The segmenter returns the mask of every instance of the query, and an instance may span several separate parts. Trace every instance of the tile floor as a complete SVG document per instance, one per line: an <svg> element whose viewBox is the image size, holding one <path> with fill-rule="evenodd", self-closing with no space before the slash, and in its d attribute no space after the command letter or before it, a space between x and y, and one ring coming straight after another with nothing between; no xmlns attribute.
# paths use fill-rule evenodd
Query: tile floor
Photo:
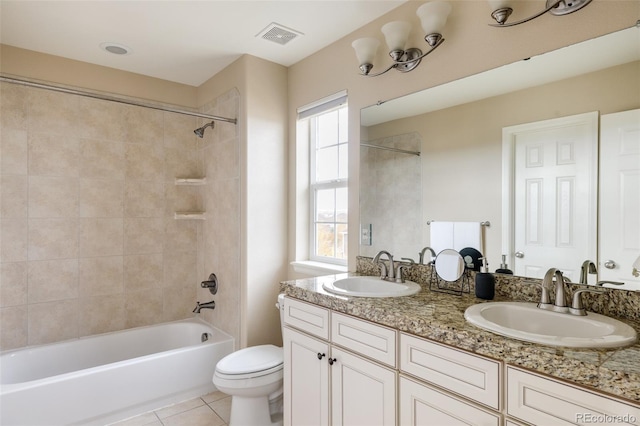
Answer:
<svg viewBox="0 0 640 426"><path fill-rule="evenodd" d="M112 426L223 426L228 425L231 405L231 397L221 392L217 391L206 395L178 403L152 411L112 424Z"/></svg>

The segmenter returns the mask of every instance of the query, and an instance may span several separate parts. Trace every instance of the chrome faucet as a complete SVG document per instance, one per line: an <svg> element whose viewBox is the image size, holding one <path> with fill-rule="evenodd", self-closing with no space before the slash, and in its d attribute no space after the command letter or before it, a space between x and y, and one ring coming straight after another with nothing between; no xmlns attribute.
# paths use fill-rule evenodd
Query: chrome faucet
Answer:
<svg viewBox="0 0 640 426"><path fill-rule="evenodd" d="M566 302L565 289L565 280L560 270L556 268L550 268L546 273L541 285L542 287L542 293L540 302L538 303L538 307L542 309L551 310L555 312L561 312L563 313L570 312ZM549 291L552 290L554 277L555 279L555 297L553 305L550 301Z"/></svg>
<svg viewBox="0 0 640 426"><path fill-rule="evenodd" d="M211 301L209 302L203 303L197 302L195 309L194 308L193 313L200 313L201 309L214 309L215 307L215 301Z"/></svg>
<svg viewBox="0 0 640 426"><path fill-rule="evenodd" d="M419 254L419 264L424 264L424 256L426 251L428 251L430 252L432 261L436 256L436 254L434 250L430 247L424 247Z"/></svg>
<svg viewBox="0 0 640 426"><path fill-rule="evenodd" d="M374 263L381 266L381 279L385 279L389 278L391 280L395 280L395 267L393 257L389 252L385 251L381 251L376 254L373 260ZM389 263L389 267L387 268L386 264L380 260L381 255L386 255L388 259Z"/></svg>
<svg viewBox="0 0 640 426"><path fill-rule="evenodd" d="M588 284L588 275L591 274L597 274L597 269L595 263L589 260L585 260L582 265L581 268L581 272L579 282L581 284Z"/></svg>

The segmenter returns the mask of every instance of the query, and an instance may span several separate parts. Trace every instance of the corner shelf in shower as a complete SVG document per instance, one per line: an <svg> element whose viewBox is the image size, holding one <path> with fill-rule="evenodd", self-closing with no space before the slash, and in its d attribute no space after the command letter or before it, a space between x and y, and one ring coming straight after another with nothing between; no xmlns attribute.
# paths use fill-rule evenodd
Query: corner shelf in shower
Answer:
<svg viewBox="0 0 640 426"><path fill-rule="evenodd" d="M175 212L174 217L174 219L179 220L205 220L206 218L206 213L204 212Z"/></svg>
<svg viewBox="0 0 640 426"><path fill-rule="evenodd" d="M194 186L205 185L206 183L206 177L202 178L175 178L175 185L180 186Z"/></svg>

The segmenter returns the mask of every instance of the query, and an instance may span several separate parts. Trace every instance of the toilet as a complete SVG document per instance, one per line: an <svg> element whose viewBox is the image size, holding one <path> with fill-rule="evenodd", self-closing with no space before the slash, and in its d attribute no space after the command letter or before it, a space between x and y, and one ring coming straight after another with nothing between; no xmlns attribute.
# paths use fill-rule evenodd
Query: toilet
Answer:
<svg viewBox="0 0 640 426"><path fill-rule="evenodd" d="M223 358L217 363L212 381L218 390L232 396L231 411L229 426L282 426L283 364L284 360L283 349L273 345L260 345L242 349L232 353ZM283 317L284 305L284 294L279 294L277 306L280 310L281 326Z"/></svg>

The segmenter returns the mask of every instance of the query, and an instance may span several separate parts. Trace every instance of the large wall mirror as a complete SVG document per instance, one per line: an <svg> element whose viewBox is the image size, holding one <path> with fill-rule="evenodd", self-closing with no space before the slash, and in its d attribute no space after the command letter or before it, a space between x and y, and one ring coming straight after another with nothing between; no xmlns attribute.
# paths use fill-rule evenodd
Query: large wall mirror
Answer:
<svg viewBox="0 0 640 426"><path fill-rule="evenodd" d="M420 251L430 242L429 221L467 221L490 222L484 233L484 254L492 271L498 268L504 254L510 267L516 260L515 249L504 243L517 229L503 230L503 199L510 197L503 187L503 128L595 112L597 117L640 108L640 28L630 28L443 85L367 107L361 111L360 210L360 255L373 256L379 250L388 250L397 258L418 260ZM607 261L597 251L598 219L588 218L593 225L589 242L595 248L589 258L601 271ZM596 185L581 196L600 200L607 188L600 187ZM635 220L639 225L631 239L638 243L636 257L640 254L640 220ZM543 260L543 268L557 267L555 256ZM603 278L595 274L587 280L592 284ZM631 193L640 198L640 185ZM640 289L637 283L626 288ZM582 264L576 264L574 269L579 272Z"/></svg>

